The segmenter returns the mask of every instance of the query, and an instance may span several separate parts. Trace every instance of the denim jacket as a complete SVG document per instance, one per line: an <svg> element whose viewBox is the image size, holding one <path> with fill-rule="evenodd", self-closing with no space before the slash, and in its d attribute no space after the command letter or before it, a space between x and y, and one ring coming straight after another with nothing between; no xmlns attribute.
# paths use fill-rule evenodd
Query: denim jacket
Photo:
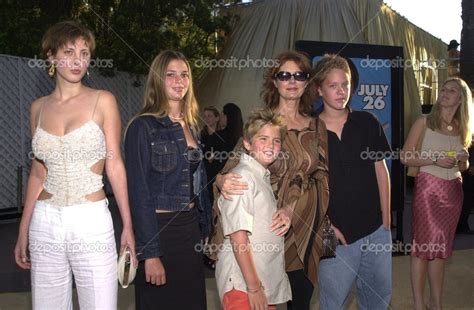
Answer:
<svg viewBox="0 0 474 310"><path fill-rule="evenodd" d="M199 212L199 222L203 239L209 235L212 208L207 190L207 179L202 161L202 153L196 150L188 151L183 129L179 123L174 123L167 117L141 116L132 121L127 131L124 144L129 198L135 232L138 260L162 256L158 237L160 230L156 218L156 209L175 211L189 211L187 206L196 195L199 201L194 200ZM199 166L191 180L189 171L190 165L188 160L191 156L193 160L201 160ZM190 188L193 184L194 194L190 193Z"/></svg>

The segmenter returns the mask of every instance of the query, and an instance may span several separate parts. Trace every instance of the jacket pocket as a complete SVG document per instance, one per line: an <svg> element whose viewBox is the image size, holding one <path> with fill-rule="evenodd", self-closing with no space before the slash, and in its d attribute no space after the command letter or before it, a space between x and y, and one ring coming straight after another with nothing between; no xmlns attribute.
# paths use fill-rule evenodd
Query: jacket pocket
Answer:
<svg viewBox="0 0 474 310"><path fill-rule="evenodd" d="M159 172L168 172L176 168L177 164L178 149L176 144L172 140L171 142L166 141L166 142L151 142L152 154L152 165L153 169Z"/></svg>

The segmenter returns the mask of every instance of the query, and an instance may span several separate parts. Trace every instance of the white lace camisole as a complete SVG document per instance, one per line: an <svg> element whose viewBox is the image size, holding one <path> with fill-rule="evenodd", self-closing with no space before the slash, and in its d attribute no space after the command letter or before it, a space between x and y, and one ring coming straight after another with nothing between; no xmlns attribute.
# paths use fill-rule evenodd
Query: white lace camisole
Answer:
<svg viewBox="0 0 474 310"><path fill-rule="evenodd" d="M40 124L43 105L41 108L37 127L34 135L32 139L32 149L35 157L44 162L47 169L47 175L44 184L45 191L51 194L51 197L42 201L58 206L69 206L91 202L85 198L87 195L101 190L103 186L102 176L91 171L91 167L99 161L106 158L106 152L105 137L103 132L97 123L93 119L99 97L98 93L91 119L81 126L62 136L53 135L41 128Z"/></svg>

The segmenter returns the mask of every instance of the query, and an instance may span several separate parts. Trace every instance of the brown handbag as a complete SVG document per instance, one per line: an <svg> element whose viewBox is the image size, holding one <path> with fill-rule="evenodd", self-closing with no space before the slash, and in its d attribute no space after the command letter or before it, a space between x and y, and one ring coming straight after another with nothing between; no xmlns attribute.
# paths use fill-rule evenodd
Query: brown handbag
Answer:
<svg viewBox="0 0 474 310"><path fill-rule="evenodd" d="M423 130L420 136L415 149L415 154L416 158L418 158L421 151L422 146L424 139L427 127L426 124L426 117L424 120L424 125ZM419 172L420 168L420 166L409 166L407 170L407 176L416 177Z"/></svg>

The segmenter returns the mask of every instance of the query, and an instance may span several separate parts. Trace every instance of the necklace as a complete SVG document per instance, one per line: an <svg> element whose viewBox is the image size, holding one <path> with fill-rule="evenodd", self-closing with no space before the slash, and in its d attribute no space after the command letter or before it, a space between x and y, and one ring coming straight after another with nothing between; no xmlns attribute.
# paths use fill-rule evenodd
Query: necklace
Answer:
<svg viewBox="0 0 474 310"><path fill-rule="evenodd" d="M177 117L175 117L170 114L168 114L169 117L174 120L180 120L184 119L184 117L182 113L179 113L181 114Z"/></svg>
<svg viewBox="0 0 474 310"><path fill-rule="evenodd" d="M448 122L444 120L445 119L441 117L442 122L446 124L446 129L451 132L453 130L453 126L451 125L452 121L448 123Z"/></svg>

